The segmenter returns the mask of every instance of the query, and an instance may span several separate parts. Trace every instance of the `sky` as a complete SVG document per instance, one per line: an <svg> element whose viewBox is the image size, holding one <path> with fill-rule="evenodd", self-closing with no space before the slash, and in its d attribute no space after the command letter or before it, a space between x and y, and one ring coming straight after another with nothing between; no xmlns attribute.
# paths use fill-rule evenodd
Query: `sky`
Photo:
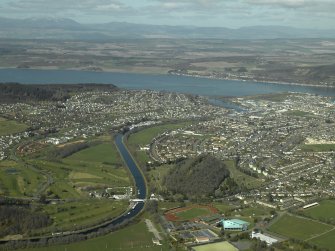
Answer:
<svg viewBox="0 0 335 251"><path fill-rule="evenodd" d="M301 28L334 29L335 25L335 0L0 0L0 17L15 18L69 18L82 23L103 23L116 21L146 24L181 25L190 25L206 27L222 27L235 28L258 25L274 25L289 26Z"/></svg>

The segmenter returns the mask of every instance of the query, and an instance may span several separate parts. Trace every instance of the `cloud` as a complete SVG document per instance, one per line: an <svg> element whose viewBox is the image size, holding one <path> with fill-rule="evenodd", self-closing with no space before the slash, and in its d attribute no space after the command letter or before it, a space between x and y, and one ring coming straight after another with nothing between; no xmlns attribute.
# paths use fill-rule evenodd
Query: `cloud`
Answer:
<svg viewBox="0 0 335 251"><path fill-rule="evenodd" d="M0 0L1 15L8 17L20 18L44 16L73 18L82 22L99 22L122 21L157 24L167 24L174 25L178 24L206 26L224 26L235 27L252 25L275 24L281 24L285 21L285 25L300 26L306 26L312 24L329 27L334 26L335 0Z"/></svg>
<svg viewBox="0 0 335 251"><path fill-rule="evenodd" d="M59 14L74 11L78 12L79 11L84 13L104 11L124 12L129 11L129 7L117 0L98 0L100 1L92 0L82 0L78 1L60 0L15 0L7 4L7 10L14 12L39 13L50 13Z"/></svg>
<svg viewBox="0 0 335 251"><path fill-rule="evenodd" d="M246 3L257 5L261 5L266 6L266 5L284 7L294 7L296 8L301 7L305 7L308 1L304 0L247 0Z"/></svg>
<svg viewBox="0 0 335 251"><path fill-rule="evenodd" d="M282 9L293 8L307 10L314 11L315 13L322 12L334 12L335 10L335 1L333 0L244 0L245 3L250 5L251 6L260 6L276 8L284 8Z"/></svg>

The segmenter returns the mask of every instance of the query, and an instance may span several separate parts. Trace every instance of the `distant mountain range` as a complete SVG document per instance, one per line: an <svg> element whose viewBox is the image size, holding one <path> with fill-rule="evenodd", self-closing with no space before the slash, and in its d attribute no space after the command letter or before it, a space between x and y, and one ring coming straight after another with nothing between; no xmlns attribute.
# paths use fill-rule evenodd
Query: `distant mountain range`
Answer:
<svg viewBox="0 0 335 251"><path fill-rule="evenodd" d="M99 24L82 24L70 19L39 18L21 19L16 19L0 18L0 38L15 39L56 39L103 40L115 38L178 38L183 39L187 38L202 39L206 38L219 39L267 39L288 38L292 39L297 38L335 38L335 30L302 29L282 26L255 26L232 29L220 27L175 26L135 24L123 22L115 22Z"/></svg>

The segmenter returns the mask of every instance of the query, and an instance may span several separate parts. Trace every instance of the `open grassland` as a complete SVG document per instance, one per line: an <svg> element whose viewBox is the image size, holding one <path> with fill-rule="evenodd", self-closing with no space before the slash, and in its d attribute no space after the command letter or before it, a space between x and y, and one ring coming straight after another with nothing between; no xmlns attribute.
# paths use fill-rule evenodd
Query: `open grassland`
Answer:
<svg viewBox="0 0 335 251"><path fill-rule="evenodd" d="M121 159L115 147L112 142L107 142L109 143L103 143L80 151L74 154L67 158L67 160L69 160L78 161L82 163L85 162L94 162L110 164L111 165L116 164L120 164L121 160Z"/></svg>
<svg viewBox="0 0 335 251"><path fill-rule="evenodd" d="M308 241L311 243L324 248L328 248L330 251L334 251L335 249L335 229L325 234L320 236L321 237L314 238Z"/></svg>
<svg viewBox="0 0 335 251"><path fill-rule="evenodd" d="M309 152L326 152L335 151L335 144L310 144L306 145L303 145L301 148L302 151Z"/></svg>
<svg viewBox="0 0 335 251"><path fill-rule="evenodd" d="M335 200L324 200L317 206L307 209L303 211L305 215L314 219L315 219L328 222L334 222L335 224Z"/></svg>
<svg viewBox="0 0 335 251"><path fill-rule="evenodd" d="M230 177L234 179L238 184L242 184L248 188L250 189L260 187L263 183L264 182L260 179L245 174L237 169L235 165L234 161L230 160L226 161L225 162L225 163L230 172Z"/></svg>
<svg viewBox="0 0 335 251"><path fill-rule="evenodd" d="M148 251L146 250L155 251L168 250L168 245L157 246L152 243L153 234L148 231L145 223L142 220L141 222L112 233L105 236L89 240L71 244L65 245L54 246L41 248L25 249L20 251L63 251L77 251L110 250L135 251Z"/></svg>
<svg viewBox="0 0 335 251"><path fill-rule="evenodd" d="M0 136L8 135L13 134L20 132L21 132L27 129L27 125L19 123L15 121L5 119L1 117L0 118Z"/></svg>
<svg viewBox="0 0 335 251"><path fill-rule="evenodd" d="M64 203L54 204L48 204L43 208L43 212L49 215L53 219L53 223L49 230L53 230L53 232L58 232L67 230L75 228L78 226L90 226L104 220L119 216L121 214L127 209L128 203L124 201L116 201L105 199L85 199L87 200L73 201L68 201Z"/></svg>
<svg viewBox="0 0 335 251"><path fill-rule="evenodd" d="M333 228L329 225L297 216L293 216L285 214L268 229L275 233L285 236L289 238L295 238L301 240L305 240L321 234L327 232Z"/></svg>
<svg viewBox="0 0 335 251"><path fill-rule="evenodd" d="M32 196L37 190L40 184L44 183L46 179L44 176L37 173L26 167L23 167L19 164L12 161L2 161L0 164L0 195L19 197L23 196L28 195Z"/></svg>

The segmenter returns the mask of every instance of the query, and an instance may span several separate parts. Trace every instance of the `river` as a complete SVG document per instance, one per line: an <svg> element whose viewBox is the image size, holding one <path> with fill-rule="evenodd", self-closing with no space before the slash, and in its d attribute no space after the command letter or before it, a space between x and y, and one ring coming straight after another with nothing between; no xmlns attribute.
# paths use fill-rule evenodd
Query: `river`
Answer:
<svg viewBox="0 0 335 251"><path fill-rule="evenodd" d="M290 85L266 83L229 80L220 80L170 75L139 74L131 73L97 72L67 70L42 70L20 69L0 69L0 82L14 82L35 84L62 83L105 83L114 84L121 88L134 89L147 89L161 91L166 91L199 95L210 96L241 96L262 94L286 92L290 91L295 92L309 93L327 96L335 96L335 88L328 88Z"/></svg>

